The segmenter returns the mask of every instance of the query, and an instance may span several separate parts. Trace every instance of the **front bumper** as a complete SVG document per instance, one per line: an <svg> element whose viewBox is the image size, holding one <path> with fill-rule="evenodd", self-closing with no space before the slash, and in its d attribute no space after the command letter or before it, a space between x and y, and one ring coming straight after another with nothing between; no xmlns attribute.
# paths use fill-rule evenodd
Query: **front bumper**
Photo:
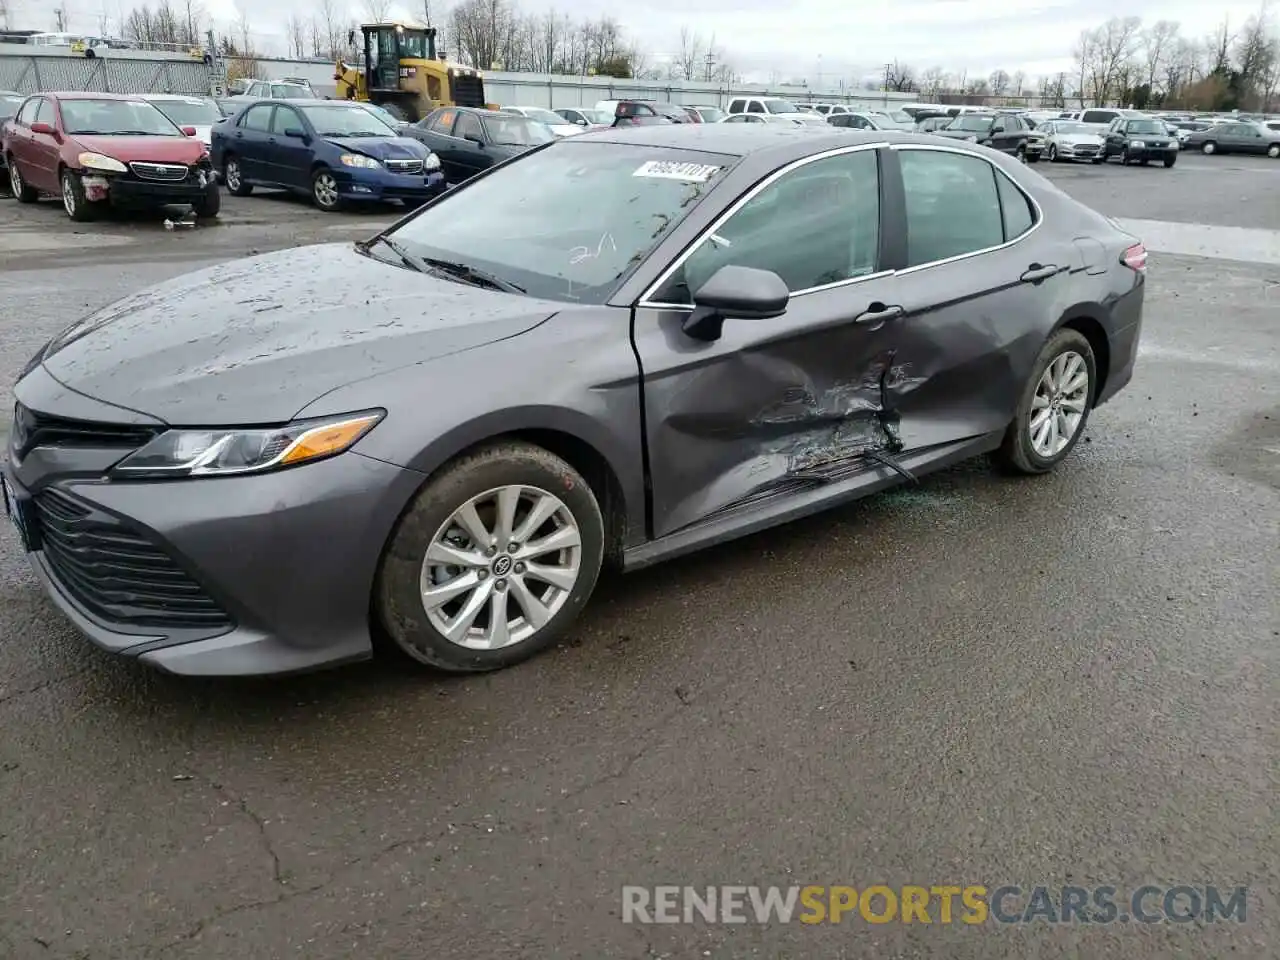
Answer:
<svg viewBox="0 0 1280 960"><path fill-rule="evenodd" d="M1085 161L1091 162L1102 157L1102 145L1083 145L1055 144L1058 159Z"/></svg>
<svg viewBox="0 0 1280 960"><path fill-rule="evenodd" d="M103 174L92 170L81 172L81 180L87 199L91 201L108 200L113 206L128 207L161 206L171 204L190 204L198 201L207 195L210 185L216 183L212 169L196 171L181 181L146 180L129 175Z"/></svg>
<svg viewBox="0 0 1280 960"><path fill-rule="evenodd" d="M1138 160L1161 161L1178 155L1179 150L1176 146L1162 147L1152 147L1134 148L1126 146L1121 154L1131 160Z"/></svg>
<svg viewBox="0 0 1280 960"><path fill-rule="evenodd" d="M446 190L444 174L439 170L415 174L399 174L377 170L338 171L337 177L339 193L344 199L358 201L404 200L422 202L433 198Z"/></svg>
<svg viewBox="0 0 1280 960"><path fill-rule="evenodd" d="M401 510L424 479L417 473L351 452L299 468L254 476L154 482L107 482L102 474L122 453L80 448L38 448L16 463L11 452L2 466L7 488L22 502L36 550L28 555L34 570L52 600L93 643L110 652L132 656L173 673L217 676L292 673L370 656L370 599L381 550Z"/></svg>

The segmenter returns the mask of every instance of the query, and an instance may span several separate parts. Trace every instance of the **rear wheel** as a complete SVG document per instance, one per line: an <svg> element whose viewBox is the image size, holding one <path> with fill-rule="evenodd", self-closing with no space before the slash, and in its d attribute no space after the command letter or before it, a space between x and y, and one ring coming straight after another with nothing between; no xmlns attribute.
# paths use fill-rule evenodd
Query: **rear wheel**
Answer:
<svg viewBox="0 0 1280 960"><path fill-rule="evenodd" d="M1088 341L1079 331L1063 328L1053 335L1041 350L1022 394L1013 420L995 457L1000 465L1013 473L1038 474L1050 471L1070 453L1084 430L1093 401L1097 377L1095 356Z"/></svg>
<svg viewBox="0 0 1280 960"><path fill-rule="evenodd" d="M38 192L27 184L20 174L19 169L12 155L8 155L7 160L7 168L9 172L11 192L20 203L34 203L38 198Z"/></svg>
<svg viewBox="0 0 1280 960"><path fill-rule="evenodd" d="M230 156L225 159L223 169L223 178L228 190L234 195L239 197L248 196L252 191L252 186L244 181L240 160L234 156Z"/></svg>
<svg viewBox="0 0 1280 960"><path fill-rule="evenodd" d="M1217 146L1215 142L1211 141L1206 141L1202 146L1202 153L1209 155L1216 153Z"/></svg>
<svg viewBox="0 0 1280 960"><path fill-rule="evenodd" d="M1271 158L1280 158L1280 143L1275 143L1270 145L1267 151L1267 156Z"/></svg>
<svg viewBox="0 0 1280 960"><path fill-rule="evenodd" d="M485 447L450 464L422 489L401 518L386 547L375 587L374 606L394 643L418 662L453 672L479 672L514 665L553 644L576 618L594 589L603 557L604 527L601 512L591 488L570 465L544 449L526 443L508 442Z"/></svg>

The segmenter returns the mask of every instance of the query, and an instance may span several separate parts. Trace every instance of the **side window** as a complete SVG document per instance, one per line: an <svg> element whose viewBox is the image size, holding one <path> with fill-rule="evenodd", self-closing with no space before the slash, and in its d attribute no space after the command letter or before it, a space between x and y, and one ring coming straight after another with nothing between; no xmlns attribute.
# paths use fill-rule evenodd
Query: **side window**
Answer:
<svg viewBox="0 0 1280 960"><path fill-rule="evenodd" d="M464 139L470 137L478 138L484 140L484 130L478 118L472 114L465 113L459 115L454 134L456 137Z"/></svg>
<svg viewBox="0 0 1280 960"><path fill-rule="evenodd" d="M805 163L763 189L699 244L656 299L665 303L691 303L693 295L719 268L731 264L772 271L779 275L793 293L874 273L877 269L879 237L879 183L877 154L872 150L863 150Z"/></svg>
<svg viewBox="0 0 1280 960"><path fill-rule="evenodd" d="M246 129L263 132L267 132L270 128L271 113L274 108L269 105L258 105L250 108L244 115L241 121L240 126Z"/></svg>
<svg viewBox="0 0 1280 960"><path fill-rule="evenodd" d="M901 150L899 156L904 186L908 243L908 266L918 266L1000 245L1004 242L1004 226L993 167L983 159L967 155L925 150Z"/></svg>
<svg viewBox="0 0 1280 960"><path fill-rule="evenodd" d="M17 121L22 124L28 126L35 121L37 112L40 106L43 102L43 98L33 98L25 102L17 117Z"/></svg>
<svg viewBox="0 0 1280 960"><path fill-rule="evenodd" d="M766 112L762 102L753 100L748 102L748 112L753 113L764 113Z"/></svg>
<svg viewBox="0 0 1280 960"><path fill-rule="evenodd" d="M270 132L274 134L283 135L287 129L292 128L303 129L302 121L296 112L289 108L277 107L271 122Z"/></svg>
<svg viewBox="0 0 1280 960"><path fill-rule="evenodd" d="M47 123L52 126L56 124L55 110L52 101L43 98L39 103L35 117L35 121Z"/></svg>
<svg viewBox="0 0 1280 960"><path fill-rule="evenodd" d="M429 129L435 132L448 135L451 134L452 129L456 115L456 111L450 110L439 110L429 124Z"/></svg>
<svg viewBox="0 0 1280 960"><path fill-rule="evenodd" d="M1012 181L1008 176L997 170L996 178L1004 224L1004 238L1006 242L1022 235L1032 228L1035 222L1035 217L1030 200Z"/></svg>
<svg viewBox="0 0 1280 960"><path fill-rule="evenodd" d="M993 121L990 133L1000 133L1005 132L1007 128L1005 118L998 118Z"/></svg>
<svg viewBox="0 0 1280 960"><path fill-rule="evenodd" d="M732 101L728 109L728 113L733 114L744 112L745 106L745 101L742 99L737 99Z"/></svg>

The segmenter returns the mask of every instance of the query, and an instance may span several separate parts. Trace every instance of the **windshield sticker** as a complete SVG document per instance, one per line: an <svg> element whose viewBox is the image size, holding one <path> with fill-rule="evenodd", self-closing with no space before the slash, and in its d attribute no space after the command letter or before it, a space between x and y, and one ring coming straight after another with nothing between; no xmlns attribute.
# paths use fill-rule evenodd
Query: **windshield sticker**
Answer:
<svg viewBox="0 0 1280 960"><path fill-rule="evenodd" d="M700 183L706 182L720 170L719 166L667 161L648 161L634 172L632 176L666 179Z"/></svg>

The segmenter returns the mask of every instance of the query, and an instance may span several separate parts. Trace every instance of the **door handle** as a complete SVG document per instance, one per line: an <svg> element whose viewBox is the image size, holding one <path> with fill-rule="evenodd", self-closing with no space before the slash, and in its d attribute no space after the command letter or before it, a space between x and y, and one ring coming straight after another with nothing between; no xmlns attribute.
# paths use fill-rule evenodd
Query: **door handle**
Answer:
<svg viewBox="0 0 1280 960"><path fill-rule="evenodd" d="M1060 271L1059 267L1055 265L1044 266L1034 262L1020 277L1020 281L1028 283L1037 283L1057 275Z"/></svg>
<svg viewBox="0 0 1280 960"><path fill-rule="evenodd" d="M237 139L243 139L244 135L243 131L238 131L235 135Z"/></svg>
<svg viewBox="0 0 1280 960"><path fill-rule="evenodd" d="M854 318L853 322L858 325L877 326L903 315L904 309L900 306L886 306L881 303L877 302L871 304L867 310Z"/></svg>

